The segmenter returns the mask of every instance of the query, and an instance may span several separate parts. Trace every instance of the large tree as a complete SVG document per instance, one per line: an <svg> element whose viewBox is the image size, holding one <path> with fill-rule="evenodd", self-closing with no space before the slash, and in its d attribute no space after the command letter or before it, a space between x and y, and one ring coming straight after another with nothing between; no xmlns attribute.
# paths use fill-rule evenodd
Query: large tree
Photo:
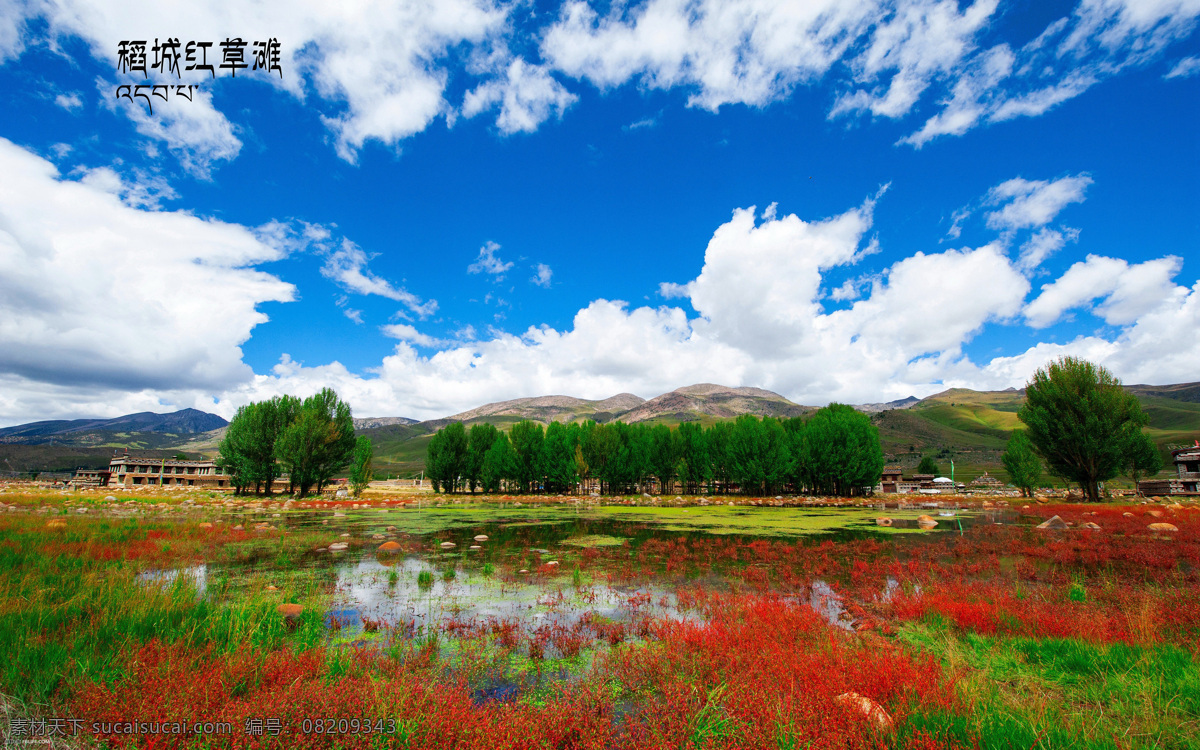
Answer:
<svg viewBox="0 0 1200 750"><path fill-rule="evenodd" d="M435 491L454 492L458 489L459 479L465 476L468 464L468 438L464 425L460 422L454 422L436 433L427 447L426 474L431 480Z"/></svg>
<svg viewBox="0 0 1200 750"><path fill-rule="evenodd" d="M1017 428L1011 435L1002 458L1002 463L1009 474L1011 483L1020 489L1025 497L1031 497L1041 478L1042 472L1042 466L1025 431Z"/></svg>
<svg viewBox="0 0 1200 750"><path fill-rule="evenodd" d="M509 435L512 446L517 456L517 480L521 492L537 492L544 477L544 452L545 434L541 424L528 420L523 420L513 425Z"/></svg>
<svg viewBox="0 0 1200 750"><path fill-rule="evenodd" d="M228 428L219 448L219 464L231 476L239 493L251 486L270 495L274 481L280 474L276 453L276 443L297 414L301 404L300 400L291 396L278 396L267 401L251 403L239 408Z"/></svg>
<svg viewBox="0 0 1200 750"><path fill-rule="evenodd" d="M878 430L870 421L868 416L847 405L833 403L816 412L808 421L803 432L803 450L800 458L805 467L813 489L821 494L856 495L878 482L884 462Z"/></svg>
<svg viewBox="0 0 1200 750"><path fill-rule="evenodd" d="M360 496L362 491L368 486L373 477L373 468L372 464L373 454L372 440L364 436L359 436L355 443L349 476L349 484L354 497Z"/></svg>
<svg viewBox="0 0 1200 750"><path fill-rule="evenodd" d="M484 457L481 472L481 481L485 491L493 493L500 491L502 481L515 479L518 473L518 458L507 435L499 433Z"/></svg>
<svg viewBox="0 0 1200 750"><path fill-rule="evenodd" d="M681 454L681 444L677 433L671 430L667 425L659 424L652 428L650 434L650 460L651 472L658 480L660 493L669 493L679 469L679 465Z"/></svg>
<svg viewBox="0 0 1200 750"><path fill-rule="evenodd" d="M464 475L468 490L473 494L477 485L481 483L482 470L484 458L499 434L499 430L493 425L489 423L478 423L472 426L468 434L467 451L465 460Z"/></svg>
<svg viewBox="0 0 1200 750"><path fill-rule="evenodd" d="M578 470L575 453L578 430L572 431L567 425L553 420L546 429L543 452L543 468L546 480L546 492L569 492L573 490L578 479Z"/></svg>
<svg viewBox="0 0 1200 750"><path fill-rule="evenodd" d="M300 497L305 496L315 486L319 493L324 484L350 462L355 447L355 438L350 407L331 389L327 388L303 401L296 416L283 431L275 445L275 454L288 471Z"/></svg>
<svg viewBox="0 0 1200 750"><path fill-rule="evenodd" d="M1118 475L1127 467L1130 446L1134 444L1134 433L1147 423L1148 418L1136 397L1123 389L1118 378L1102 366L1077 358L1065 356L1036 371L1026 387L1026 402L1017 415L1027 427L1030 440L1053 474L1078 484L1089 501L1099 501L1099 484Z"/></svg>

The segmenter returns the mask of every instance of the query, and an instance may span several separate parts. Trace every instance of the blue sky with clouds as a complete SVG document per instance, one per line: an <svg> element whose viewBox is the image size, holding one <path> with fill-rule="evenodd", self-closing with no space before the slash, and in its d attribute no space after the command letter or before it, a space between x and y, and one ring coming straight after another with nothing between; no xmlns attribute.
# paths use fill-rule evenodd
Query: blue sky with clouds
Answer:
<svg viewBox="0 0 1200 750"><path fill-rule="evenodd" d="M877 401L965 387L1020 387L1036 367L1065 352L1102 361L1129 383L1200 380L1200 128L1200 0L1085 0L1081 2L750 0L531 3L472 0L357 4L212 2L185 9L161 2L0 2L0 424L194 406L228 415L247 400L334 386L361 415L442 416L490 401L554 393L600 399L626 390L647 398L695 381L766 387L804 404ZM221 62L220 42L232 38L279 41L281 72L119 71L121 40L214 41L208 58ZM118 85L195 85L186 98L119 99Z"/></svg>

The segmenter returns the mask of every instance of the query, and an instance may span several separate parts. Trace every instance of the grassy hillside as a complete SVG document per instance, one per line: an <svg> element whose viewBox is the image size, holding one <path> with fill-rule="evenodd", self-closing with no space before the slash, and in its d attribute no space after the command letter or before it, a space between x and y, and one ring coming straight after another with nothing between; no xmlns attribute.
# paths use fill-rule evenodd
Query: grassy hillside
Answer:
<svg viewBox="0 0 1200 750"><path fill-rule="evenodd" d="M925 454L934 457L945 474L949 472L949 460L954 459L957 479L969 481L985 471L1007 479L999 460L1012 430L1021 427L1016 413L1024 402L1024 391L979 392L963 389L951 389L925 399L909 408L884 411L870 416L878 428L888 463L912 469ZM140 454L169 455L177 450L193 455L214 456L224 429L207 433L175 436L158 433L98 432L73 436L68 444L25 445L0 443L0 470L39 471L73 470L78 467L98 468L107 464L114 448L136 451ZM1149 416L1149 435L1166 452L1166 445L1189 444L1200 436L1200 384L1183 384L1170 386L1131 386ZM359 430L358 434L372 438L375 450L375 467L379 472L407 476L421 472L432 433L449 423L448 418L408 425L396 424ZM675 426L684 421L697 421L705 427L723 419L710 413L692 411L695 395L684 389L664 396L678 397L678 412L665 407L653 414L654 400L645 403L648 423ZM512 414L495 414L467 419L466 426L485 421L506 432L524 417Z"/></svg>

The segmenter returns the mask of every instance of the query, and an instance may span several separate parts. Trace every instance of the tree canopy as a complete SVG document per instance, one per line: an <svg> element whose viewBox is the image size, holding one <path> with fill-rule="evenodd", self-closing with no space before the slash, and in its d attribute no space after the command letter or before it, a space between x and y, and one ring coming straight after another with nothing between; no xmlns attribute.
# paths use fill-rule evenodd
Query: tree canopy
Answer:
<svg viewBox="0 0 1200 750"><path fill-rule="evenodd" d="M1078 484L1088 500L1099 501L1099 484L1116 476L1128 467L1130 451L1148 418L1136 397L1123 388L1118 378L1102 366L1077 358L1065 356L1039 369L1026 385L1026 403L1018 413L1019 419L1026 425L1030 442L1053 474Z"/></svg>
<svg viewBox="0 0 1200 750"><path fill-rule="evenodd" d="M298 488L302 497L315 485L319 489L336 473L348 464L356 447L350 408L333 390L327 388L303 401L293 396L280 396L265 401L248 404L238 409L220 445L218 462L231 477L237 491L243 492L251 487L269 494L276 479L284 472L288 473L292 491Z"/></svg>
<svg viewBox="0 0 1200 750"><path fill-rule="evenodd" d="M685 422L674 430L665 425L584 422L566 424L552 421L547 428L528 419L514 424L508 435L485 423L472 426L468 437L461 423L448 425L433 436L428 446L426 470L438 489L448 492L473 491L477 483L487 491L534 492L570 492L580 480L599 482L600 491L615 494L652 491L673 492L678 481L684 492L697 493L701 487L751 494L773 494L786 488L828 493L859 494L877 482L884 461L877 431L866 416L848 407L835 404L814 414L807 425L803 418L782 420L744 415L732 422L720 422L706 429L696 422Z"/></svg>
<svg viewBox="0 0 1200 750"><path fill-rule="evenodd" d="M1042 473L1042 465L1034 451L1033 446L1024 430L1018 429L1013 431L1002 457L1002 462L1010 477L1012 484L1020 489L1025 497L1031 497L1040 480Z"/></svg>

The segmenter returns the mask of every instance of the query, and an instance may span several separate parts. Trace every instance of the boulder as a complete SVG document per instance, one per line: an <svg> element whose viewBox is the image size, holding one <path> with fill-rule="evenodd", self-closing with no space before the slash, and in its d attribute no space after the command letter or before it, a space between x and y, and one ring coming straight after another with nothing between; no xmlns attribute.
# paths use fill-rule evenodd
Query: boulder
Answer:
<svg viewBox="0 0 1200 750"><path fill-rule="evenodd" d="M287 603L278 605L276 609L277 613L283 617L285 625L289 630L294 630L298 625L304 608L298 604Z"/></svg>
<svg viewBox="0 0 1200 750"><path fill-rule="evenodd" d="M1048 498L1042 495L1035 495L1034 499L1037 503L1041 504L1045 504L1049 502Z"/></svg>
<svg viewBox="0 0 1200 750"><path fill-rule="evenodd" d="M892 519L885 517L877 518L876 517L875 521L878 526L889 527L893 525Z"/></svg>
<svg viewBox="0 0 1200 750"><path fill-rule="evenodd" d="M1059 516L1056 515L1037 526L1038 529L1047 530L1064 530L1069 528L1068 524Z"/></svg>
<svg viewBox="0 0 1200 750"><path fill-rule="evenodd" d="M1135 514L1127 511L1127 512L1122 513L1123 517L1130 518L1135 517Z"/></svg>
<svg viewBox="0 0 1200 750"><path fill-rule="evenodd" d="M1152 531L1159 532L1177 532L1178 528L1174 524L1163 522L1150 523L1147 528Z"/></svg>
<svg viewBox="0 0 1200 750"><path fill-rule="evenodd" d="M938 521L929 515L920 515L917 520L920 527L926 529L932 529L938 525Z"/></svg>
<svg viewBox="0 0 1200 750"><path fill-rule="evenodd" d="M836 697L835 701L840 704L859 712L873 724L881 730L890 730L893 725L893 720L882 706L871 699L854 692L846 692Z"/></svg>
<svg viewBox="0 0 1200 750"><path fill-rule="evenodd" d="M1093 522L1085 522L1079 527L1082 529L1097 531L1101 530L1101 527L1097 524Z"/></svg>
<svg viewBox="0 0 1200 750"><path fill-rule="evenodd" d="M439 546L443 549L451 549L457 547L456 543L447 541L448 542L442 542Z"/></svg>
<svg viewBox="0 0 1200 750"><path fill-rule="evenodd" d="M483 534L474 536L474 541L479 542L484 542L488 541L489 537Z"/></svg>
<svg viewBox="0 0 1200 750"><path fill-rule="evenodd" d="M1146 513L1149 515L1156 518L1161 518L1163 515L1162 511L1156 510L1151 510Z"/></svg>
<svg viewBox="0 0 1200 750"><path fill-rule="evenodd" d="M378 547L378 551L386 553L401 551L401 545L394 541L386 541Z"/></svg>
<svg viewBox="0 0 1200 750"><path fill-rule="evenodd" d="M331 551L340 551L348 549L348 543L342 542L336 542L329 545L328 548Z"/></svg>

